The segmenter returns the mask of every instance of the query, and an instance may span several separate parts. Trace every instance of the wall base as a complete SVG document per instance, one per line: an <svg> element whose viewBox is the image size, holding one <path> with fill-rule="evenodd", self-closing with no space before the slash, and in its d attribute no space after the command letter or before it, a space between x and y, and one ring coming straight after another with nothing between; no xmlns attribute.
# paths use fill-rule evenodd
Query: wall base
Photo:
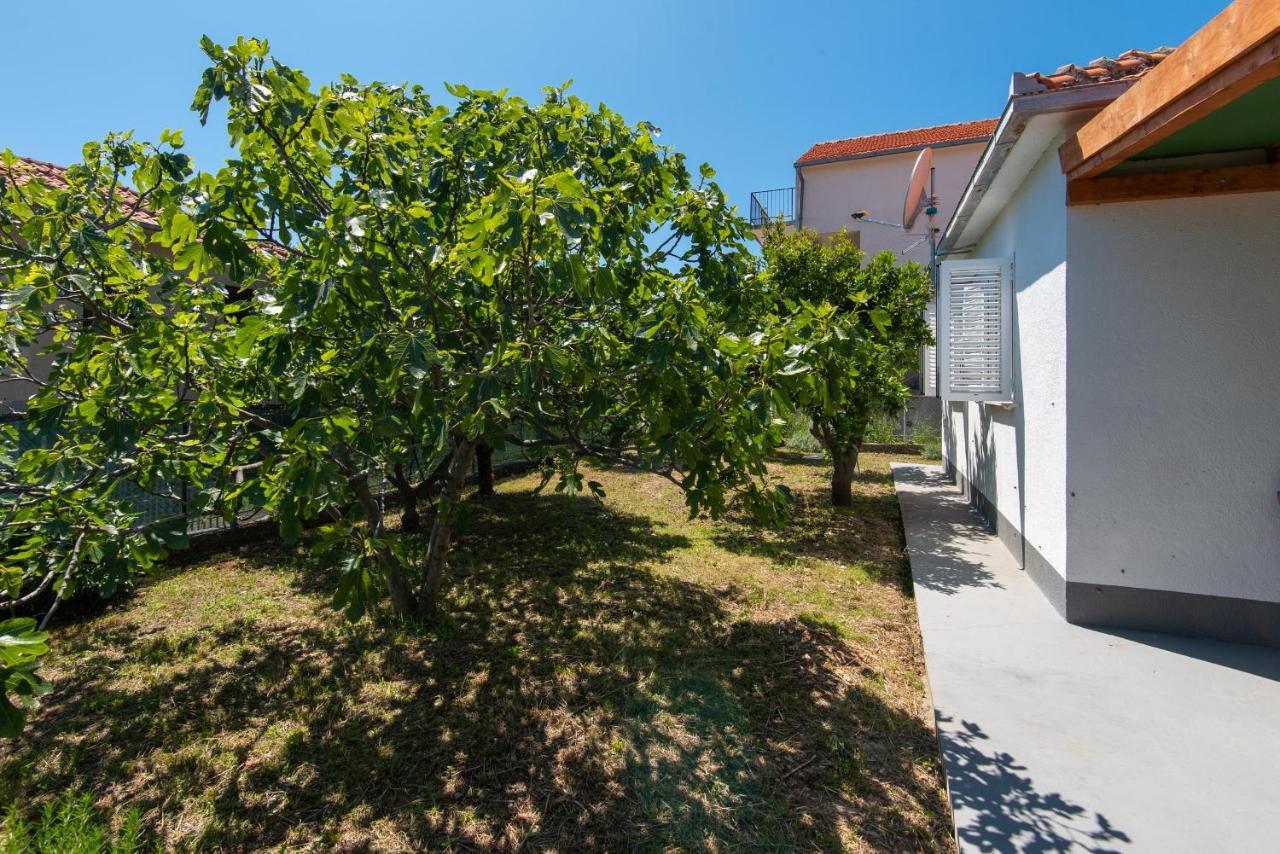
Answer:
<svg viewBox="0 0 1280 854"><path fill-rule="evenodd" d="M1066 583L1063 577L1035 547L1025 541L1019 530L988 498L948 461L944 460L948 476L961 490L986 521L989 527L997 536L1057 611L1064 619L1067 615L1066 604Z"/></svg>
<svg viewBox="0 0 1280 854"><path fill-rule="evenodd" d="M944 460L947 475L963 492L1057 611L1069 622L1077 625L1144 630L1280 648L1280 603L1152 589L1068 581L1032 546L1026 542L1015 525L949 461Z"/></svg>
<svg viewBox="0 0 1280 854"><path fill-rule="evenodd" d="M1067 582L1067 620L1073 624L1124 628L1171 633L1241 643L1280 647L1280 603L1218 596L1080 582Z"/></svg>

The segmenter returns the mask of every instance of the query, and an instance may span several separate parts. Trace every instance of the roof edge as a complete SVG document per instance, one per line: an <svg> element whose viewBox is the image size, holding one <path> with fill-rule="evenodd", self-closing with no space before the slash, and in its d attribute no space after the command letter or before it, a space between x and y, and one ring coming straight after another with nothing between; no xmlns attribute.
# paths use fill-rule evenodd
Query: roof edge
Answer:
<svg viewBox="0 0 1280 854"><path fill-rule="evenodd" d="M946 227L938 246L938 255L958 254L957 244L985 198L987 192L1017 143L1031 118L1038 115L1105 107L1142 78L1135 76L1077 87L1024 93L1011 92L997 126L969 180L953 215Z"/></svg>
<svg viewBox="0 0 1280 854"><path fill-rule="evenodd" d="M810 148L822 145L854 141L895 134L903 134L918 133L924 131L937 130L994 120L989 117L982 118L963 120L938 124L869 133L865 133L852 136L818 141L812 144Z"/></svg>
<svg viewBox="0 0 1280 854"><path fill-rule="evenodd" d="M810 166L865 159L917 151L927 148L943 148L985 142L992 137L988 134L980 134L972 137L942 142L917 144L835 157L817 158L808 160L798 159L792 164L796 168L802 168Z"/></svg>

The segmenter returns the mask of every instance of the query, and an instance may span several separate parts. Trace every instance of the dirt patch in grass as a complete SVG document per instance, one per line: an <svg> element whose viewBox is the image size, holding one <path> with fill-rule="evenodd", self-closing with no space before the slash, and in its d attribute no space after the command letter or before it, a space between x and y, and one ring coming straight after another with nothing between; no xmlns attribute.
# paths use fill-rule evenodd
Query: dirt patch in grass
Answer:
<svg viewBox="0 0 1280 854"><path fill-rule="evenodd" d="M950 850L949 821L887 456L865 456L852 511L828 507L825 468L790 457L772 468L798 495L797 517L783 531L764 530L737 516L716 522L687 520L679 492L660 479L613 471L594 473L609 493L606 501L533 494L533 477L501 483L497 498L468 501L444 616L432 626L349 624L327 606L329 575L302 551L260 545L158 578L107 612L59 630L48 673L57 687L22 741L0 747L0 802L22 793L39 801L71 788L91 793L102 810L136 809L165 848L398 850L557 849L748 849Z"/></svg>

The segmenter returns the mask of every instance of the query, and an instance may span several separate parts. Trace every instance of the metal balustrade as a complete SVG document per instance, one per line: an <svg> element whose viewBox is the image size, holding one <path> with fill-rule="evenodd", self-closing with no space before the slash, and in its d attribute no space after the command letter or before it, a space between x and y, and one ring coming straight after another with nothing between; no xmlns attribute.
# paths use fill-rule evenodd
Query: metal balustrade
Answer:
<svg viewBox="0 0 1280 854"><path fill-rule="evenodd" d="M752 192L750 200L750 223L753 228L759 228L771 222L780 220L787 225L795 221L795 187L786 187Z"/></svg>

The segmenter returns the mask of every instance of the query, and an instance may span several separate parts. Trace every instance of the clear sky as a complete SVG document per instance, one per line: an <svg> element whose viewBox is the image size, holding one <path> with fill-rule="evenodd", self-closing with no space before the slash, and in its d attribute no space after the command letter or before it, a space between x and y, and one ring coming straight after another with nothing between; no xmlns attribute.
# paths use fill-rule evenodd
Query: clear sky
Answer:
<svg viewBox="0 0 1280 854"><path fill-rule="evenodd" d="M221 128L200 128L188 107L204 61L197 42L202 32L224 42L240 34L267 37L280 61L301 68L318 84L347 71L361 79L417 83L443 96L443 80L537 97L539 87L573 78L578 96L608 104L633 122L646 119L665 129L661 140L687 153L692 163L711 162L731 199L745 212L750 190L792 185L794 160L814 141L999 115L1013 71L1045 71L1134 48L1177 45L1227 5L1221 0L1070 0L1066 2L914 2L655 0L622 3L609 0L452 0L448 2L217 0L147 4L9 0L0 16L0 148L62 164L77 159L82 142L125 128L152 139L165 127L185 129L188 148L202 168L213 168L226 152Z"/></svg>

